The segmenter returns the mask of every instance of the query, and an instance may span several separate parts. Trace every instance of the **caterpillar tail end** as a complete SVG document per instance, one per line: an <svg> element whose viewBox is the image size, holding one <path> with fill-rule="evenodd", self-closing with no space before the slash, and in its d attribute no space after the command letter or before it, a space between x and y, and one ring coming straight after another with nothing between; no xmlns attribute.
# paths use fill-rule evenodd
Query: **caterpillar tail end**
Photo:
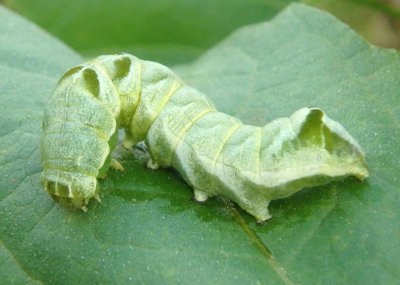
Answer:
<svg viewBox="0 0 400 285"><path fill-rule="evenodd" d="M42 187L49 193L53 200L68 210L82 210L86 212L88 203L92 197L96 197L98 190L98 185L96 177L88 176L83 174L71 173L49 169L42 171L41 180Z"/></svg>

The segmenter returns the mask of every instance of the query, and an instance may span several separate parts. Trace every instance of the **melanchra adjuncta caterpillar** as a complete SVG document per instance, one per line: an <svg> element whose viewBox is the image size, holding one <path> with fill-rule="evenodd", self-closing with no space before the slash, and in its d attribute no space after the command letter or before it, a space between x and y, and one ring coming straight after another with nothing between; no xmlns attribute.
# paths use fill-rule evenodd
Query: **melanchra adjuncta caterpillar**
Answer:
<svg viewBox="0 0 400 285"><path fill-rule="evenodd" d="M54 199L67 208L84 208L90 198L96 197L98 190L97 178L106 173L110 163L110 154L117 142L117 128L124 128L126 136L122 143L126 147L131 147L144 139L152 158L149 167L173 167L181 174L185 181L193 187L195 199L204 202L209 196L222 195L231 199L261 222L271 218L267 208L269 201L286 197L306 187L320 185L351 175L363 179L368 176L363 152L356 142L340 124L328 118L319 108L303 108L288 118L279 118L262 127L244 125L240 120L216 110L212 103L204 94L188 86L168 68L155 62L145 61L127 54L115 55L105 55L71 69L60 80L46 110L43 122L44 134L41 141L41 149L43 169L41 180L44 188Z"/></svg>

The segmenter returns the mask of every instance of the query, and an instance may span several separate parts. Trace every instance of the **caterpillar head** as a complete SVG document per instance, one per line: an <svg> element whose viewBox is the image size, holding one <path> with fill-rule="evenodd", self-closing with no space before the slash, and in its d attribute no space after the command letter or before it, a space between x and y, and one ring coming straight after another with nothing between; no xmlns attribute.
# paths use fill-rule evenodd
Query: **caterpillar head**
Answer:
<svg viewBox="0 0 400 285"><path fill-rule="evenodd" d="M96 177L85 175L85 174L52 169L46 169L42 172L41 181L43 187L51 196L54 200L64 207L71 210L81 209L85 211L89 200L97 194L98 190L98 185Z"/></svg>

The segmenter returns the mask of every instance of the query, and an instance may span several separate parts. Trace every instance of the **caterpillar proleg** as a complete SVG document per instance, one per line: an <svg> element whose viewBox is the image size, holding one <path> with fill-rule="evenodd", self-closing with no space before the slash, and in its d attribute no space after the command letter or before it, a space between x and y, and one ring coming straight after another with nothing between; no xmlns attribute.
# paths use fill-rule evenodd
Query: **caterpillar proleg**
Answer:
<svg viewBox="0 0 400 285"><path fill-rule="evenodd" d="M364 180L368 175L363 152L357 143L340 124L330 119L319 108L302 108L288 118L279 118L264 126L254 126L243 124L239 119L217 111L210 99L199 91L187 85L167 67L154 62L141 60L128 54L102 56L71 69L60 79L44 114L41 148L43 170L41 178L43 187L54 199L67 208L84 208L91 198L96 196L99 189L97 178L106 173L110 163L110 155L117 142L117 129L125 128L124 147L130 147L144 140L151 156L150 167L174 167L193 189L195 200L204 201L211 196L219 195L229 198L261 222L269 219L268 205L271 200L284 198L304 188L323 184L352 175Z"/></svg>

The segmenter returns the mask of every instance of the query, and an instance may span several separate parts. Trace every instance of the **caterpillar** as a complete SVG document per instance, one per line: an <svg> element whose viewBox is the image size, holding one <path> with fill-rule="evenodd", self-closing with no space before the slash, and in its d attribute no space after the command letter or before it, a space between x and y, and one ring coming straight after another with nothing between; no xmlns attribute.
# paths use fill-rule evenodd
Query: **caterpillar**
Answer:
<svg viewBox="0 0 400 285"><path fill-rule="evenodd" d="M85 209L91 197L98 197L99 185L97 179L106 173L110 165L111 153L117 142L117 129L125 128L125 136L121 144L127 149L144 140L151 157L147 166L153 168L173 166L193 189L195 201L205 202L208 197L218 195L229 198L259 221L265 221L271 218L267 207L271 200L285 198L306 187L321 185L348 176L354 176L362 180L368 176L364 153L358 144L340 124L330 119L318 108L302 108L288 118L279 118L263 126L246 125L236 118L216 110L210 99L199 91L187 85L167 67L154 62L141 60L129 54L101 55L66 72L59 81L45 111L43 121L43 134L40 147L43 169L41 180L44 189L60 204L69 209Z"/></svg>

